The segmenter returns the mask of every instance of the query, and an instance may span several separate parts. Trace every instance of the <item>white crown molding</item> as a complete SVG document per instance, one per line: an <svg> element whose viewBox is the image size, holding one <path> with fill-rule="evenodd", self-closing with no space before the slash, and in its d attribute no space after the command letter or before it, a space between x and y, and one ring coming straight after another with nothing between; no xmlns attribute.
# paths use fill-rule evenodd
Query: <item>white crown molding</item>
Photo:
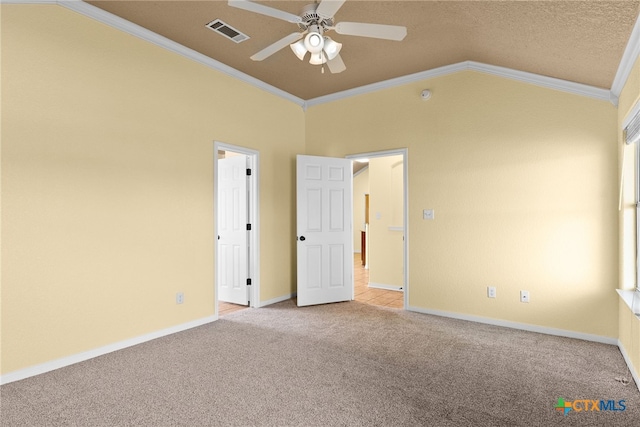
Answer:
<svg viewBox="0 0 640 427"><path fill-rule="evenodd" d="M626 47L613 82L611 89L613 96L619 97L638 57L640 56L640 19L637 19Z"/></svg>
<svg viewBox="0 0 640 427"><path fill-rule="evenodd" d="M610 102L615 105L617 104L617 98L613 98L609 90L587 85L541 75L502 67L480 63L472 61L467 61L467 69L480 72L539 86L578 95L606 101Z"/></svg>
<svg viewBox="0 0 640 427"><path fill-rule="evenodd" d="M613 96L609 90L550 77L472 61L466 61L446 66L384 81L320 97L306 101L305 108L350 97L419 81L469 70L493 75L560 91L610 102L617 106L617 96Z"/></svg>
<svg viewBox="0 0 640 427"><path fill-rule="evenodd" d="M1 4L56 4L100 22L111 27L122 31L192 60L227 75L237 79L304 107L304 100L239 71L222 63L197 52L147 29L87 3L81 0L0 0Z"/></svg>
<svg viewBox="0 0 640 427"><path fill-rule="evenodd" d="M201 64L230 76L292 102L300 106L304 106L304 101L297 97L237 70L211 58L155 33L133 23L82 1L83 0L61 0L58 4L120 30L173 52L195 61Z"/></svg>
<svg viewBox="0 0 640 427"><path fill-rule="evenodd" d="M217 314L161 330L133 338L111 344L98 348L69 356L47 362L8 373L0 376L0 385L24 379L68 366L110 353L140 344L149 341L210 323L219 319Z"/></svg>
<svg viewBox="0 0 640 427"><path fill-rule="evenodd" d="M559 79L471 61L466 61L347 90L311 99L306 101L287 92L277 88L175 42L117 16L79 0L0 0L1 4L57 4L149 42L190 59L297 104L305 110L309 107L359 95L467 70L477 71L544 87L610 102L617 106L618 97L636 59L640 53L640 24L636 23L611 90L603 89Z"/></svg>
<svg viewBox="0 0 640 427"><path fill-rule="evenodd" d="M366 165L353 174L353 176L354 178L359 175L366 171L368 171L369 166L368 164Z"/></svg>
<svg viewBox="0 0 640 427"><path fill-rule="evenodd" d="M399 86L419 81L447 75L466 70L466 63L463 62L433 69L384 81L371 84L339 92L311 99L306 101L305 108L355 96L370 93L376 91Z"/></svg>

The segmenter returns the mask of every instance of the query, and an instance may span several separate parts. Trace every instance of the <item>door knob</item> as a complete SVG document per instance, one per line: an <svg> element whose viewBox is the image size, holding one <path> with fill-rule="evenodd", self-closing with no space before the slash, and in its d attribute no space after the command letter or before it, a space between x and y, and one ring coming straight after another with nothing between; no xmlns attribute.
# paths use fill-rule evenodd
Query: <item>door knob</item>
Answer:
<svg viewBox="0 0 640 427"><path fill-rule="evenodd" d="M300 236L300 241L304 241L307 239L303 236Z"/></svg>

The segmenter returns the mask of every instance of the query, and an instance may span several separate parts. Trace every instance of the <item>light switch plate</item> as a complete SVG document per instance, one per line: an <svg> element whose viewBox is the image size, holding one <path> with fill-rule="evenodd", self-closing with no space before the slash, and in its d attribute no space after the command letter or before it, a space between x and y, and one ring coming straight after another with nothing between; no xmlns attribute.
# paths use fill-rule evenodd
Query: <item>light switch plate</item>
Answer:
<svg viewBox="0 0 640 427"><path fill-rule="evenodd" d="M426 220L432 220L435 218L435 214L433 209L424 209L423 212L423 219Z"/></svg>

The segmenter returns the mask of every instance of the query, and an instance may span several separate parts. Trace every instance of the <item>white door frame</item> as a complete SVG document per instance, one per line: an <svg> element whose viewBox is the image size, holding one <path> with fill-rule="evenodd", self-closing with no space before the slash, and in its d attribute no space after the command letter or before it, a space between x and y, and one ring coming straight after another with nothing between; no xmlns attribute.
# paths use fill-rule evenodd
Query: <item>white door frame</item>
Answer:
<svg viewBox="0 0 640 427"><path fill-rule="evenodd" d="M218 196L218 184L219 180L218 173L219 169L217 164L219 151L230 151L248 156L251 160L252 170L248 185L250 189L250 204L248 221L251 225L251 231L248 238L249 252L249 261L248 265L251 278L251 284L249 292L250 300L250 307L256 308L260 307L260 251L259 199L259 152L254 150L217 141L214 141L214 204L217 204ZM214 226L215 251L214 262L214 273L215 317L217 318L219 314L218 303L218 242L217 238L219 231L217 210L217 206L214 205L214 213L215 217Z"/></svg>
<svg viewBox="0 0 640 427"><path fill-rule="evenodd" d="M349 159L384 157L398 155L403 155L403 234L404 238L403 243L403 273L404 309L407 309L409 302L409 254L409 228L408 215L409 211L408 190L408 148L403 148L399 149L395 149L382 151L362 153L344 156Z"/></svg>

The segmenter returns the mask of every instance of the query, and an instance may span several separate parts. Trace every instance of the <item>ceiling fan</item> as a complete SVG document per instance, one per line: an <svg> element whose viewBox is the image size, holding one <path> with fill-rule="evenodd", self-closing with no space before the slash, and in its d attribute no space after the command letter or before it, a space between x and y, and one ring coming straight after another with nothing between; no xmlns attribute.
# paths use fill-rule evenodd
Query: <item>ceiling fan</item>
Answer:
<svg viewBox="0 0 640 427"><path fill-rule="evenodd" d="M324 33L333 29L337 34L367 37L398 41L403 40L407 33L406 27L390 25L350 22L340 22L334 25L334 16L346 0L326 0L305 6L299 16L277 9L247 0L227 0L230 6L261 14L297 24L301 31L292 33L279 40L253 55L250 59L260 62L289 45L299 59L303 61L307 51L311 53L309 62L314 65L326 64L332 73L341 73L346 67L339 53L343 45L324 35Z"/></svg>

